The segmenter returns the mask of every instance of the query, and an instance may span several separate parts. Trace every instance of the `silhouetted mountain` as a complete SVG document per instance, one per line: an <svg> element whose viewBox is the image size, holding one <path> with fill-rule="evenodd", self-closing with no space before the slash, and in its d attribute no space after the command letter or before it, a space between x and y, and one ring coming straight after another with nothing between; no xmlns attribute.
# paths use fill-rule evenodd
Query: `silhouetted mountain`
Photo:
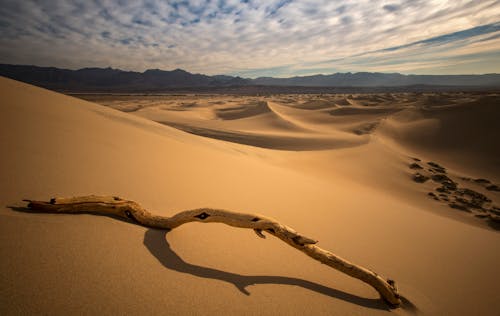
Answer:
<svg viewBox="0 0 500 316"><path fill-rule="evenodd" d="M172 71L165 71L157 69L149 69L142 73L130 71L125 71L109 68L86 68L75 70L60 69L52 67L44 67L0 64L0 75L53 90L75 91L159 91L172 88L221 86L242 85L247 85L249 81L240 77L224 76L210 76L199 74L193 74L180 69L176 69Z"/></svg>
<svg viewBox="0 0 500 316"><path fill-rule="evenodd" d="M452 86L475 86L496 87L500 86L500 74L470 75L404 75L397 73L376 73L361 72L357 73L338 73L330 75L317 75L287 78L283 78L261 77L253 80L252 84L271 86L302 86L309 87L313 86L320 87L389 87L402 86L425 85Z"/></svg>
<svg viewBox="0 0 500 316"><path fill-rule="evenodd" d="M193 74L180 69L169 71L150 69L142 73L109 68L85 68L77 70L60 69L52 67L46 67L0 64L0 75L53 90L80 92L158 92L185 88L192 89L259 86L284 87L317 87L340 88L344 87L361 88L371 87L373 88L418 86L475 87L500 88L500 74L472 75L404 75L397 73L370 73L366 72L352 73L339 73L328 75L319 75L285 78L262 77L255 79L247 79L224 75L209 76L201 74Z"/></svg>

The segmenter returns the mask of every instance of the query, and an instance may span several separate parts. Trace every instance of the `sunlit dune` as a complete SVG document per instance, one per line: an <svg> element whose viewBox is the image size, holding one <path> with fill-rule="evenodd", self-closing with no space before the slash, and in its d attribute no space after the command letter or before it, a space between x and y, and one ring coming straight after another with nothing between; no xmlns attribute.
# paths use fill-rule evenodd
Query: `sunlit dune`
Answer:
<svg viewBox="0 0 500 316"><path fill-rule="evenodd" d="M303 315L360 314L489 315L500 309L498 270L500 248L498 231L500 167L497 144L499 95L426 94L233 96L229 95L139 96L84 96L95 104L1 77L0 138L2 148L0 230L0 271L5 271L0 287L4 314L80 314L82 310L90 314L202 314ZM259 239L250 231L217 224L188 224L167 233L104 216L27 213L21 200L25 198L45 200L54 196L75 196L92 194L115 195L134 200L157 214L167 216L189 208L210 207L261 214L274 218L319 241L318 245L384 276L395 279L405 300L401 308L390 310L371 287L316 262L273 238Z"/></svg>

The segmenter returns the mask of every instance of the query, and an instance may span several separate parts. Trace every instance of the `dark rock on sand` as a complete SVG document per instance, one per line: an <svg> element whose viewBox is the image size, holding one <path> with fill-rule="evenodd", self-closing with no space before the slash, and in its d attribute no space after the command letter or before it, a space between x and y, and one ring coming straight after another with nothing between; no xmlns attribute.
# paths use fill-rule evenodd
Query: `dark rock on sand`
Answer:
<svg viewBox="0 0 500 316"><path fill-rule="evenodd" d="M488 210L489 212L498 216L500 216L500 208L496 207L497 206L493 206L490 210Z"/></svg>
<svg viewBox="0 0 500 316"><path fill-rule="evenodd" d="M410 158L414 161L409 163L409 168L415 171L412 178L416 183L424 183L431 179L434 183L435 182L441 185L436 188L434 192L428 192L427 195L435 201L445 203L451 208L470 213L474 217L488 221L488 224L494 228L500 230L500 208L495 205L491 205L492 200L485 195L481 193L468 188L459 187L459 184L452 179L447 173L447 169L435 162L427 162L428 167L421 163L419 158ZM463 181L473 182L490 191L500 191L500 187L487 179L481 178L476 179L468 177L460 176L459 179Z"/></svg>
<svg viewBox="0 0 500 316"><path fill-rule="evenodd" d="M435 189L437 192L448 193L448 194L452 192L451 191L445 187L444 186L440 186L442 187L439 187Z"/></svg>
<svg viewBox="0 0 500 316"><path fill-rule="evenodd" d="M439 183L446 182L453 182L449 177L443 174L435 174L431 176L432 180Z"/></svg>
<svg viewBox="0 0 500 316"><path fill-rule="evenodd" d="M433 199L439 201L438 195L437 197L436 194L432 192L428 192L428 196L432 197Z"/></svg>
<svg viewBox="0 0 500 316"><path fill-rule="evenodd" d="M430 171L440 173L446 173L446 169L438 164L434 162L428 162L427 164L433 168L429 169Z"/></svg>
<svg viewBox="0 0 500 316"><path fill-rule="evenodd" d="M468 200L468 199L461 197L455 197L455 202L459 204L470 208L481 209L484 202L483 202L473 199Z"/></svg>
<svg viewBox="0 0 500 316"><path fill-rule="evenodd" d="M449 190L456 190L457 188L457 183L455 182L447 176L443 174L435 174L431 176L431 178L432 180L438 183L441 183L443 187Z"/></svg>
<svg viewBox="0 0 500 316"><path fill-rule="evenodd" d="M470 198L485 202L491 202L491 199L490 199L486 196L483 194L473 190L466 188L461 188L456 191L457 195L464 196L469 196Z"/></svg>
<svg viewBox="0 0 500 316"><path fill-rule="evenodd" d="M481 178L477 178L479 179L474 179L474 182L481 184L487 184L492 183L489 180Z"/></svg>
<svg viewBox="0 0 500 316"><path fill-rule="evenodd" d="M409 165L409 168L412 169L422 169L424 168L417 163L413 163Z"/></svg>
<svg viewBox="0 0 500 316"><path fill-rule="evenodd" d="M485 211L485 203L492 202L489 198L482 194L473 190L466 188L459 188L455 193L455 204L458 204L468 208L473 208L481 211Z"/></svg>
<svg viewBox="0 0 500 316"><path fill-rule="evenodd" d="M456 209L468 212L470 212L468 208L465 206L464 205L453 202L449 204L450 207Z"/></svg>
<svg viewBox="0 0 500 316"><path fill-rule="evenodd" d="M413 176L413 180L418 183L423 183L429 180L430 178L427 176L421 174L417 172Z"/></svg>
<svg viewBox="0 0 500 316"><path fill-rule="evenodd" d="M500 187L497 185L492 184L492 185L487 186L486 189L490 191L495 191L500 192Z"/></svg>

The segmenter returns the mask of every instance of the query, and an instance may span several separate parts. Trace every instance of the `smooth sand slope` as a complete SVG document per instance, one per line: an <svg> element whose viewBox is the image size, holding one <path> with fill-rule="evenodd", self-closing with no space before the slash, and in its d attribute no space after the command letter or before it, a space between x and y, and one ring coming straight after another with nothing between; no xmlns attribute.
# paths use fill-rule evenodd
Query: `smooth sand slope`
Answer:
<svg viewBox="0 0 500 316"><path fill-rule="evenodd" d="M411 156L420 157L426 173L432 174L424 163L433 159L447 168L447 175L459 184L487 194L491 201L484 206L498 205L498 192L487 190L486 185L472 181L480 176L498 185L497 157L470 150L462 160L446 157L441 138L432 143L419 142L416 129L402 123L446 117L445 108L429 112L417 97L405 100L383 95L368 100L345 96L311 102L306 96L265 98L207 97L167 97L135 102L128 98L107 100L129 114L3 78L0 79L0 141L3 149L0 176L0 310L2 314L110 314L349 315L406 314L443 315L496 315L500 309L499 236L486 219L448 207L444 200L435 201L425 194L438 185L431 180L423 183L412 182ZM318 240L322 247L397 281L401 293L414 304L390 311L371 287L322 265L273 238L258 239L253 232L217 224L188 224L166 234L104 216L32 214L23 211L21 199L108 193L137 201L147 208L166 215L185 209L207 206L268 215ZM231 142L202 136L212 130L237 134ZM393 108L395 102L423 116L409 119ZM342 107L360 108L370 105L379 109L366 112L355 110L350 114L334 115ZM166 125L172 123L183 129L193 128L189 134ZM286 148L279 148L279 139L290 140ZM253 135L253 145L240 141Z"/></svg>

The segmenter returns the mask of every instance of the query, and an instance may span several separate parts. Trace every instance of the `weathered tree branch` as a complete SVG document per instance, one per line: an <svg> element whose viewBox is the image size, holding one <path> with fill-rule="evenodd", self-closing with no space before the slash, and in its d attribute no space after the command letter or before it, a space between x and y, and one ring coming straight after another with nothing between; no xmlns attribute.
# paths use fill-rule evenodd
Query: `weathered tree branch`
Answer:
<svg viewBox="0 0 500 316"><path fill-rule="evenodd" d="M354 264L338 256L315 245L317 241L299 234L291 228L279 223L274 219L259 215L239 213L224 210L208 208L195 209L181 212L171 217L156 216L143 208L136 202L122 199L116 196L91 196L64 198L52 198L49 202L41 201L27 200L29 209L52 213L76 213L89 212L116 216L131 220L137 224L153 228L166 229L170 230L188 222L217 222L236 227L253 229L259 237L265 238L263 232L267 232L322 263L360 280L370 285L377 290L383 299L394 308L402 303L393 280L386 280L371 270Z"/></svg>

